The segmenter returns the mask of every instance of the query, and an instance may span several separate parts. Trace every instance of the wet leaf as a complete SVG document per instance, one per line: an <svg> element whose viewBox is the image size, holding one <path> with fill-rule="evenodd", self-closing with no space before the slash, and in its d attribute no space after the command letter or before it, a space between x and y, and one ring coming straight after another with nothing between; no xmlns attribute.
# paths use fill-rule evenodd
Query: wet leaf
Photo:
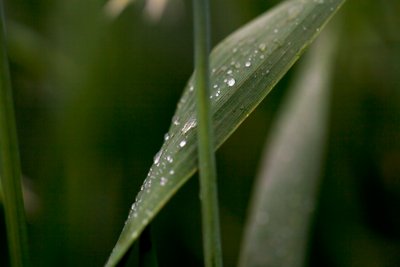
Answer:
<svg viewBox="0 0 400 267"><path fill-rule="evenodd" d="M235 130L256 107L301 55L305 49L315 38L327 22L342 4L345 0L292 0L284 2L243 27L228 37L217 46L211 54L211 101L216 147L220 146ZM196 171L197 157L195 134L196 130L194 91L191 78L180 100L169 131L165 136L165 141L161 149L154 158L154 162L130 212L127 221L106 265L113 266L117 263L149 222L175 193Z"/></svg>

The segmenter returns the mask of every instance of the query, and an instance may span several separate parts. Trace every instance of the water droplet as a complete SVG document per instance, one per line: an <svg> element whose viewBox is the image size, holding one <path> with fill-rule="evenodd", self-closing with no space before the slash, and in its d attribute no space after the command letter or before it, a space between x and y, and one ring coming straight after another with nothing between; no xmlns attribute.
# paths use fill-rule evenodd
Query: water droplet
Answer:
<svg viewBox="0 0 400 267"><path fill-rule="evenodd" d="M173 124L175 125L179 125L180 124L179 119L179 117L178 116L174 116L173 119Z"/></svg>
<svg viewBox="0 0 400 267"><path fill-rule="evenodd" d="M193 91L194 90L194 86L190 86L189 89L189 91Z"/></svg>
<svg viewBox="0 0 400 267"><path fill-rule="evenodd" d="M236 67L237 69L241 67L241 64L240 63L236 63L235 65L235 69Z"/></svg>
<svg viewBox="0 0 400 267"><path fill-rule="evenodd" d="M135 210L136 208L136 203L133 203L131 207L131 212Z"/></svg>
<svg viewBox="0 0 400 267"><path fill-rule="evenodd" d="M147 180L146 178L144 185L144 188L150 188L151 186L151 182L152 184L151 180Z"/></svg>
<svg viewBox="0 0 400 267"><path fill-rule="evenodd" d="M167 160L170 164L171 163L173 162L173 158L171 156L167 156Z"/></svg>
<svg viewBox="0 0 400 267"><path fill-rule="evenodd" d="M260 55L260 59L264 59L266 57L264 55Z"/></svg>
<svg viewBox="0 0 400 267"><path fill-rule="evenodd" d="M168 179L164 178L166 177L161 177L160 181L160 185L163 186L168 182Z"/></svg>
<svg viewBox="0 0 400 267"><path fill-rule="evenodd" d="M164 140L167 141L168 141L170 137L168 133L167 132L164 136Z"/></svg>
<svg viewBox="0 0 400 267"><path fill-rule="evenodd" d="M276 27L274 30L274 33L278 33L279 31Z"/></svg>
<svg viewBox="0 0 400 267"><path fill-rule="evenodd" d="M171 175L173 175L175 173L174 170L170 170L169 173Z"/></svg>
<svg viewBox="0 0 400 267"><path fill-rule="evenodd" d="M187 134L186 133L197 125L197 122L195 118L190 118L186 124L184 126L181 131L182 131L183 134Z"/></svg>
<svg viewBox="0 0 400 267"><path fill-rule="evenodd" d="M228 86L230 86L231 87L235 85L236 82L234 78L230 78L230 80L229 78L227 82Z"/></svg>
<svg viewBox="0 0 400 267"><path fill-rule="evenodd" d="M246 67L250 67L251 66L251 62L249 61L248 60L245 64Z"/></svg>
<svg viewBox="0 0 400 267"><path fill-rule="evenodd" d="M186 144L187 143L186 140L182 140L179 144L180 147L184 147Z"/></svg>
<svg viewBox="0 0 400 267"><path fill-rule="evenodd" d="M213 88L216 88L214 89L218 88L218 86L216 83L214 86L213 84Z"/></svg>
<svg viewBox="0 0 400 267"><path fill-rule="evenodd" d="M232 70L228 70L227 73L229 75L230 75L234 72Z"/></svg>
<svg viewBox="0 0 400 267"><path fill-rule="evenodd" d="M259 48L260 51L265 51L266 47L266 44L265 43L261 43L258 48Z"/></svg>
<svg viewBox="0 0 400 267"><path fill-rule="evenodd" d="M274 44L275 42L278 47L282 47L283 45L282 41L280 39L276 38L273 40Z"/></svg>
<svg viewBox="0 0 400 267"><path fill-rule="evenodd" d="M162 155L162 150L160 150L154 157L154 164L158 164L160 159Z"/></svg>

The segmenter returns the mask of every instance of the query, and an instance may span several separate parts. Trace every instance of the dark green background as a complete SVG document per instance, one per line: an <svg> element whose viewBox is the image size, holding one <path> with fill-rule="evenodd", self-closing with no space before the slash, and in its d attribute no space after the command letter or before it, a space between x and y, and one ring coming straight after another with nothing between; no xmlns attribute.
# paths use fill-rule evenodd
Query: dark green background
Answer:
<svg viewBox="0 0 400 267"><path fill-rule="evenodd" d="M171 0L165 13L159 22L150 22L143 14L143 0L138 0L113 21L108 20L103 13L104 0L5 0L10 61L25 188L31 192L27 205L30 252L33 266L100 266L104 264L119 234L134 199L169 126L177 101L193 68L191 1ZM329 138L319 204L311 234L308 266L341 267L400 267L400 1L348 0L335 19L342 27L333 84ZM291 77L291 71L259 107L217 153L224 260L227 267L236 265L248 200L262 147ZM201 229L197 179L191 179L156 218L152 227L160 266L202 266ZM212 1L212 40L215 45L229 33L280 1L244 0ZM7 247L3 213L0 215L0 266L7 266Z"/></svg>

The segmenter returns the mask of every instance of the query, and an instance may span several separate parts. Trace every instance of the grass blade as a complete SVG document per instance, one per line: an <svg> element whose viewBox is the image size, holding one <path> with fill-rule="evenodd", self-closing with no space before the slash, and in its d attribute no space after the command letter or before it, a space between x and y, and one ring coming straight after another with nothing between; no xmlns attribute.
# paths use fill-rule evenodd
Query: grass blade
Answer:
<svg viewBox="0 0 400 267"><path fill-rule="evenodd" d="M264 14L237 31L220 43L213 51L210 58L211 72L211 105L215 138L215 147L220 146L235 130L255 108L296 61L305 49L315 38L345 0L290 0L284 2L275 8ZM107 262L106 266L115 266L144 228L155 215L196 170L197 156L195 132L197 125L193 82L191 78L181 98L169 131L165 136L165 141L160 151L156 154L153 165L133 205L121 234Z"/></svg>
<svg viewBox="0 0 400 267"><path fill-rule="evenodd" d="M15 267L23 266L27 266L27 238L25 220L25 215L22 192L20 163L13 106L11 83L6 50L5 28L2 2L0 2L0 178L1 188L6 221L9 250L11 261L11 265Z"/></svg>
<svg viewBox="0 0 400 267"><path fill-rule="evenodd" d="M293 267L303 267L306 250L308 231L312 215L312 211L315 207L316 194L326 135L330 70L333 56L333 49L332 40L324 37L310 56L296 80L294 88L283 107L281 114L273 130L270 141L266 147L261 169L253 191L249 217L246 228L239 266L244 267L253 267L257 266L274 267L280 266Z"/></svg>
<svg viewBox="0 0 400 267"><path fill-rule="evenodd" d="M210 95L209 66L210 33L209 24L209 5L207 0L193 0L194 23L195 63L195 78L197 117L198 160L200 181L200 192L202 212L203 248L204 252L205 266L210 267L217 267L222 266L222 255L220 231L217 186L217 177L214 147L214 135L212 125L212 118L209 95Z"/></svg>

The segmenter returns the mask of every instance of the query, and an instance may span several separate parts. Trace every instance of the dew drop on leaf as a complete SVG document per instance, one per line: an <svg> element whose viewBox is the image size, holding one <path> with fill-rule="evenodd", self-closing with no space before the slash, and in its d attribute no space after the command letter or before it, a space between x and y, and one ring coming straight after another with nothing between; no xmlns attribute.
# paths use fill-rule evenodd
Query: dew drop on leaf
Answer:
<svg viewBox="0 0 400 267"><path fill-rule="evenodd" d="M196 119L192 118L191 118L184 126L181 131L182 131L183 134L185 134L190 130L195 127L196 127L197 123Z"/></svg>
<svg viewBox="0 0 400 267"><path fill-rule="evenodd" d="M186 140L182 140L179 144L180 147L184 147L186 144Z"/></svg>
<svg viewBox="0 0 400 267"><path fill-rule="evenodd" d="M167 141L168 141L170 137L168 133L167 132L164 136L164 140Z"/></svg>
<svg viewBox="0 0 400 267"><path fill-rule="evenodd" d="M160 185L163 186L168 182L168 179L164 178L166 177L161 177L160 181Z"/></svg>
<svg viewBox="0 0 400 267"><path fill-rule="evenodd" d="M173 162L173 158L171 156L167 156L167 160L170 164L171 163Z"/></svg>
<svg viewBox="0 0 400 267"><path fill-rule="evenodd" d="M229 78L227 82L228 86L230 86L231 87L235 85L236 82L234 78L230 78L230 80Z"/></svg>
<svg viewBox="0 0 400 267"><path fill-rule="evenodd" d="M175 116L173 118L173 124L175 125L179 125L180 124L179 119L179 117Z"/></svg>
<svg viewBox="0 0 400 267"><path fill-rule="evenodd" d="M155 164L159 163L160 157L161 159L162 151L161 149L154 157L154 164Z"/></svg>

